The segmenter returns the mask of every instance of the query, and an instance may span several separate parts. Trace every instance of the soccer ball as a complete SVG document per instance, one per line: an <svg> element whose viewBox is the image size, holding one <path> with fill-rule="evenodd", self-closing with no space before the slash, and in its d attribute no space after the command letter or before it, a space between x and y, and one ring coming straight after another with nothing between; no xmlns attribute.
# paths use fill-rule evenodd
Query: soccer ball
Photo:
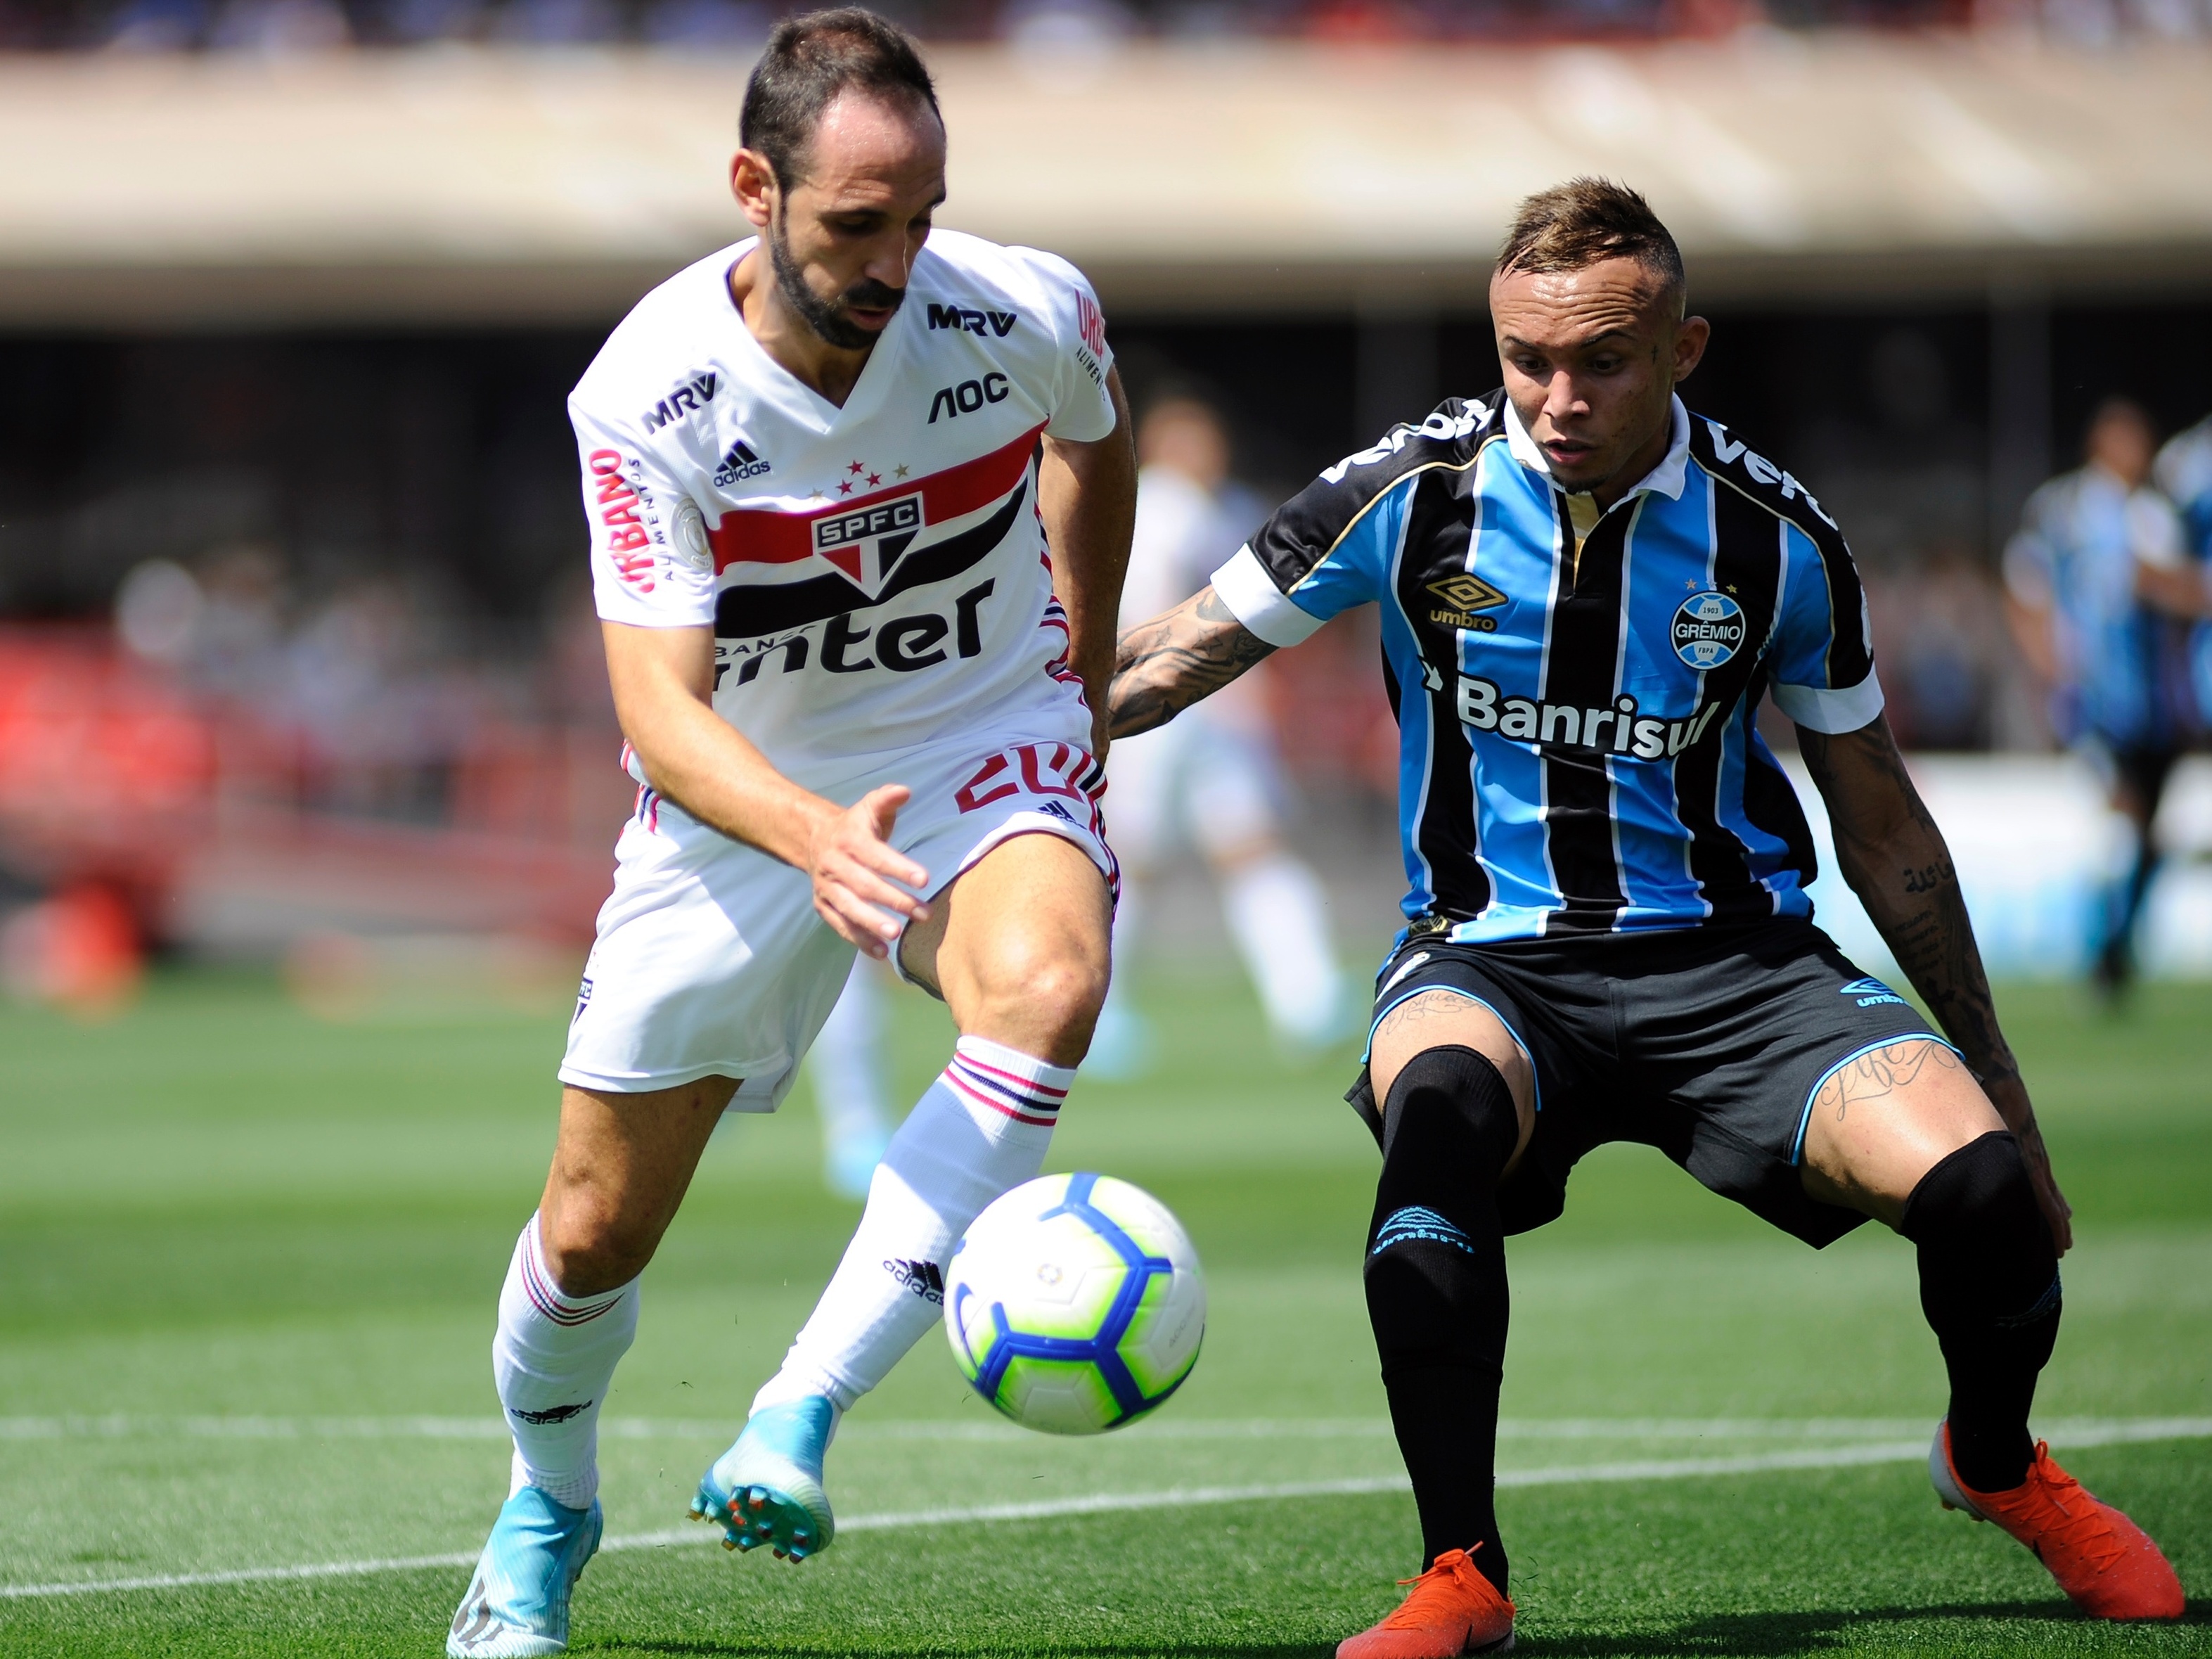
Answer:
<svg viewBox="0 0 2212 1659"><path fill-rule="evenodd" d="M1090 1434L1120 1426L1156 1408L1179 1387L1195 1363L1203 1334L1206 1299L1201 1268L1188 1236L1166 1206L1132 1184L1095 1173L1040 1176L1000 1196L977 1217L955 1250L945 1278L944 1322L957 1364L979 1394L1006 1415L1030 1428L1058 1434Z"/></svg>

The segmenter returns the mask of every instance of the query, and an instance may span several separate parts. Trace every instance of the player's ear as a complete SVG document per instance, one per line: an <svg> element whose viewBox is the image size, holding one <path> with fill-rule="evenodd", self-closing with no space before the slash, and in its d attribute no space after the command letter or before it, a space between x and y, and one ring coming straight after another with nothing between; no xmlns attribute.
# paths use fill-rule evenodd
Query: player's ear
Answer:
<svg viewBox="0 0 2212 1659"><path fill-rule="evenodd" d="M753 150L740 149L732 158L730 172L731 191L745 217L757 229L765 231L772 221L778 187L775 173L766 157Z"/></svg>
<svg viewBox="0 0 2212 1659"><path fill-rule="evenodd" d="M1673 375L1676 382L1687 378L1700 362L1710 339L1711 329L1707 319L1698 316L1689 316L1676 325L1674 346Z"/></svg>

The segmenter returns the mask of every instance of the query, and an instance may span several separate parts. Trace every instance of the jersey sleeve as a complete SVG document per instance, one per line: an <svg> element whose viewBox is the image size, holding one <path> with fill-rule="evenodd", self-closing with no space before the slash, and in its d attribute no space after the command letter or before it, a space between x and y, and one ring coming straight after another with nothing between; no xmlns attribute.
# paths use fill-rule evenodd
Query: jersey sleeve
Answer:
<svg viewBox="0 0 2212 1659"><path fill-rule="evenodd" d="M1778 708L1798 726L1832 735L1859 730L1883 711L1884 698L1874 664L1869 614L1854 562L1839 535L1817 541L1796 523L1785 526L1787 560L1782 602L1768 655L1771 696Z"/></svg>
<svg viewBox="0 0 2212 1659"><path fill-rule="evenodd" d="M702 511L652 451L617 422L602 420L572 398L569 411L579 444L582 502L590 533L592 582L597 614L605 620L642 627L671 628L713 624L715 608L715 573Z"/></svg>
<svg viewBox="0 0 2212 1659"><path fill-rule="evenodd" d="M1091 283L1074 265L1054 254L1026 250L1044 290L1047 320L1054 347L1050 389L1052 404L1045 431L1052 437L1074 442L1094 442L1114 432L1118 417L1106 382L1114 358L1107 341L1105 320Z"/></svg>
<svg viewBox="0 0 2212 1659"><path fill-rule="evenodd" d="M1400 426L1376 446L1336 463L1269 517L1243 547L1212 574L1212 589L1239 622L1258 638L1279 647L1298 644L1340 611L1381 597L1387 584L1389 562L1425 445L1416 428Z"/></svg>

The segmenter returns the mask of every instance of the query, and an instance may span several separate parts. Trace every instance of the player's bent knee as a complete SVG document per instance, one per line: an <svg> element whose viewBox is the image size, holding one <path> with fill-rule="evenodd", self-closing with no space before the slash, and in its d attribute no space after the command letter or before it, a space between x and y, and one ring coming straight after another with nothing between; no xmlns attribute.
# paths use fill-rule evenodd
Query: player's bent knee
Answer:
<svg viewBox="0 0 2212 1659"><path fill-rule="evenodd" d="M1469 1046L1449 1044L1425 1048L1407 1060L1395 1077L1383 1105L1385 1165L1441 1155L1456 1173L1494 1185L1512 1158L1521 1139L1521 1121L1509 1083L1493 1060Z"/></svg>
<svg viewBox="0 0 2212 1659"><path fill-rule="evenodd" d="M663 1229L641 1218L626 1216L598 1194L573 1196L540 1214L540 1233L547 1265L562 1294L572 1297L592 1296L619 1287L641 1275L654 1253Z"/></svg>
<svg viewBox="0 0 2212 1659"><path fill-rule="evenodd" d="M2017 1260L2033 1264L2036 1273L2056 1272L2057 1253L2024 1159L2014 1134L2001 1130L1985 1133L1936 1162L1918 1181L1903 1208L1899 1231L1918 1244L1954 1248L1997 1265Z"/></svg>

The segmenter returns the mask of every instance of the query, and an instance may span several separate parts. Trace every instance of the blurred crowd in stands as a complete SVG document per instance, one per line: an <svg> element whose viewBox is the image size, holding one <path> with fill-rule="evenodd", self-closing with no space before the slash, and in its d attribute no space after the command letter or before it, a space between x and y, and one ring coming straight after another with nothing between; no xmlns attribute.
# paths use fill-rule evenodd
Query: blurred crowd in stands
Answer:
<svg viewBox="0 0 2212 1659"><path fill-rule="evenodd" d="M1977 28L2039 33L2053 40L2094 46L2128 40L2212 37L2212 0L886 0L883 9L932 40L997 40L1048 52L1097 52L1135 38L1300 37L1334 40L1640 39L1727 34L1746 27ZM0 0L0 49L172 52L204 50L271 54L478 43L551 47L625 44L683 51L753 51L784 8L759 0Z"/></svg>

